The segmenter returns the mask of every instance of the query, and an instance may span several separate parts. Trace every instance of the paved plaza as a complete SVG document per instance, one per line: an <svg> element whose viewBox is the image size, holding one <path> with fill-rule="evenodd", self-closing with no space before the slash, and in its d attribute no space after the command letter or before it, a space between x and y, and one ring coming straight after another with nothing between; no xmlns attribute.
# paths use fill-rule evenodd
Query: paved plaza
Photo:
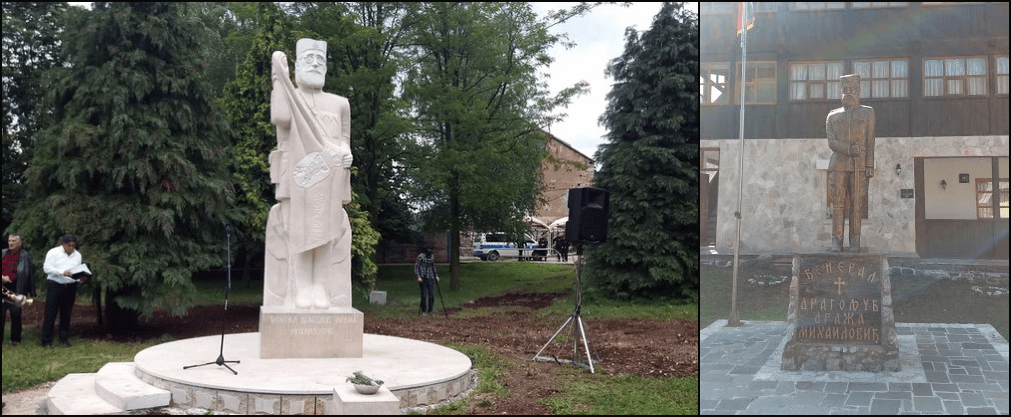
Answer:
<svg viewBox="0 0 1011 417"><path fill-rule="evenodd" d="M885 373L829 371L780 371L782 352L787 340L787 322L743 322L739 328L726 327L726 320L720 320L700 331L700 414L1009 414L1009 391L1008 342L990 325L921 323L896 323L902 367L901 372Z"/></svg>

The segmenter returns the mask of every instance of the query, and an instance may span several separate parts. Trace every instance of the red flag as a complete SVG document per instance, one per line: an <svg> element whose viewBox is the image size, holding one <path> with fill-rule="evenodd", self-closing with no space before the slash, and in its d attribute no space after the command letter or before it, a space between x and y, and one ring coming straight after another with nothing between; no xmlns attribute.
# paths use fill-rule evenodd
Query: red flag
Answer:
<svg viewBox="0 0 1011 417"><path fill-rule="evenodd" d="M749 30L753 29L755 17L754 10L754 2L738 2L737 29L737 33L738 35L742 34L742 13L744 17L743 19L744 27Z"/></svg>

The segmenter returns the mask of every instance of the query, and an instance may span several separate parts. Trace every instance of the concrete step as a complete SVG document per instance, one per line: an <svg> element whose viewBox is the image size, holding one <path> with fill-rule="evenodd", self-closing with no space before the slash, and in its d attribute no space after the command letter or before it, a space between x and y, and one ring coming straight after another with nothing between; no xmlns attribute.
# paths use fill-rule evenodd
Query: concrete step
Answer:
<svg viewBox="0 0 1011 417"><path fill-rule="evenodd" d="M110 362L103 366L97 373L95 379L95 390L98 396L114 406L126 411L168 406L172 397L169 391L157 388L146 383L136 376L134 362Z"/></svg>
<svg viewBox="0 0 1011 417"><path fill-rule="evenodd" d="M54 385L47 394L47 403L49 414L56 415L94 415L125 414L124 410L114 406L97 395L95 382L96 374L92 373L79 373L77 374L68 374Z"/></svg>

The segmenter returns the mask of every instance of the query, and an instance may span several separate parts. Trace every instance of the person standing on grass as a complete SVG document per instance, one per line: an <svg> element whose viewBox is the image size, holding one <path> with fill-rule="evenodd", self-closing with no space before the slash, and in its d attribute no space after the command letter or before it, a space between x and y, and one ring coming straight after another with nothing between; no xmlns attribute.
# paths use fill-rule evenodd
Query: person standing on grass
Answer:
<svg viewBox="0 0 1011 417"><path fill-rule="evenodd" d="M61 245L53 248L47 253L44 264L44 271L47 275L47 289L45 315L41 336L43 347L52 349L53 334L56 316L60 315L59 340L64 346L69 347L69 330L72 310L76 296L78 281L72 278L73 274L70 270L82 264L82 254L76 250L77 242L75 237L69 234L61 237Z"/></svg>
<svg viewBox="0 0 1011 417"><path fill-rule="evenodd" d="M434 305L435 294L435 287L436 283L439 279L435 266L433 254L433 249L431 245L426 245L423 250L423 253L418 256L415 265L415 274L419 283L421 294L420 311L422 315L430 316Z"/></svg>
<svg viewBox="0 0 1011 417"><path fill-rule="evenodd" d="M36 292L34 281L35 272L31 255L27 250L23 249L23 243L20 235L13 233L7 237L8 248L2 250L2 284L4 288L15 294L29 296L34 296ZM22 331L22 308L19 304L4 302L2 306L3 317L4 321L9 310L12 326L10 342L10 346L16 346L21 343Z"/></svg>

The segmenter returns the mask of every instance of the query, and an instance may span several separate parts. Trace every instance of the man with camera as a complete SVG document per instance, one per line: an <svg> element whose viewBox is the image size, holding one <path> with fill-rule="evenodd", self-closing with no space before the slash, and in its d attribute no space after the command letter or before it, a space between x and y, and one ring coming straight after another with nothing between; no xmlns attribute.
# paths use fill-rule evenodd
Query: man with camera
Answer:
<svg viewBox="0 0 1011 417"><path fill-rule="evenodd" d="M31 255L27 250L23 249L23 243L20 235L11 233L7 239L8 249L2 250L2 278L5 300L2 304L3 319L10 312L12 327L11 333L10 346L16 346L21 342L22 330L22 305L13 299L7 301L8 295L34 296L36 292L34 282L34 268Z"/></svg>

